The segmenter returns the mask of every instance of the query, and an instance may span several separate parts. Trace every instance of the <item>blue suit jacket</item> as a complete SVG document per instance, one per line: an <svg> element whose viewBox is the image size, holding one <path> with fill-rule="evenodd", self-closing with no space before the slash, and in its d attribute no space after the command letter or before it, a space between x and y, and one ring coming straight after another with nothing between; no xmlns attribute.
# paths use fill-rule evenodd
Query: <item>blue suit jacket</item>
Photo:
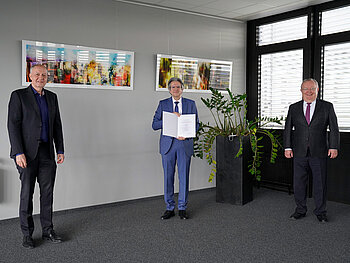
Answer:
<svg viewBox="0 0 350 263"><path fill-rule="evenodd" d="M162 129L162 112L164 111L169 112L173 112L173 106L172 97L165 99L160 101L157 109L153 118L152 127L155 130ZM182 114L196 114L196 131L198 131L199 126L199 122L196 105L194 101L186 98L182 98ZM169 136L164 136L161 132L160 139L160 154L165 155L170 149L174 138ZM190 157L193 153L193 138L188 138L181 143L183 143L185 152Z"/></svg>

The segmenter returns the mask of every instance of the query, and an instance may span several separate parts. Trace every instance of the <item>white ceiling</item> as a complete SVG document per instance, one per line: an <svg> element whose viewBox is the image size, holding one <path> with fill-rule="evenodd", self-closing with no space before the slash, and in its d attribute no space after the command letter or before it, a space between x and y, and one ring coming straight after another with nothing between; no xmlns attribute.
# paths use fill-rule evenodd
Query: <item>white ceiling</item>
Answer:
<svg viewBox="0 0 350 263"><path fill-rule="evenodd" d="M124 2L156 7L159 8L171 9L179 11L184 11L213 16L220 18L236 20L242 21L246 21L285 12L302 8L312 5L328 2L330 0L254 0L174 0L114 0L118 2Z"/></svg>

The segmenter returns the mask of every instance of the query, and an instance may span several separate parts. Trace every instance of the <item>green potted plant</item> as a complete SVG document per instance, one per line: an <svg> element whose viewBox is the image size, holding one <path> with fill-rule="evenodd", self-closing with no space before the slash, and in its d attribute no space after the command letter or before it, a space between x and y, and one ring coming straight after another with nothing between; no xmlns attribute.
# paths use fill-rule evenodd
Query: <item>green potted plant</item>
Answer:
<svg viewBox="0 0 350 263"><path fill-rule="evenodd" d="M253 120L247 120L247 94L235 95L227 88L228 96L225 96L217 90L210 88L211 92L211 98L201 98L206 107L210 110L215 124L205 123L201 122L194 146L196 157L205 158L211 167L209 178L210 183L216 174L217 202L229 202L235 204L244 204L252 200L252 194L253 178L260 182L261 176L261 172L260 167L262 162L263 146L261 143L262 137L267 137L271 143L270 162L274 163L277 156L278 149L281 145L278 139L271 130L265 128L268 123L276 123L280 125L282 118L256 118ZM215 140L216 142L216 158L215 160L212 153Z"/></svg>

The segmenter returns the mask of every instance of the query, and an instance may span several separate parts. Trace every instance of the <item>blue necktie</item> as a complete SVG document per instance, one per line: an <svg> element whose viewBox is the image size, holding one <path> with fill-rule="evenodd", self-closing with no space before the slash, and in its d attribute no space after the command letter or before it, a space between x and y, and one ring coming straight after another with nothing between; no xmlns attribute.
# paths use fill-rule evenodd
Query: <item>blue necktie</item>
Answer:
<svg viewBox="0 0 350 263"><path fill-rule="evenodd" d="M175 112L179 113L179 109L178 106L179 102L177 100L175 103Z"/></svg>

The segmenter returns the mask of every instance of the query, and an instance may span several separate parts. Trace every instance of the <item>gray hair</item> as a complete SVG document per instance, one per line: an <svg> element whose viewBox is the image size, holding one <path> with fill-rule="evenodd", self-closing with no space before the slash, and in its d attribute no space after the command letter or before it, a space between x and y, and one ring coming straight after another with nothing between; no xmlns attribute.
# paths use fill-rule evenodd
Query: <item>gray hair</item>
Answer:
<svg viewBox="0 0 350 263"><path fill-rule="evenodd" d="M308 79L304 79L302 82L301 87L302 89L302 86L305 82L310 81L312 81L315 85L317 90L319 87L318 83L315 79L311 78L306 78Z"/></svg>
<svg viewBox="0 0 350 263"><path fill-rule="evenodd" d="M42 64L37 64L33 65L30 69L30 73L32 73L33 69L37 67L45 68L46 70L47 71L48 71L46 66Z"/></svg>
<svg viewBox="0 0 350 263"><path fill-rule="evenodd" d="M168 84L168 88L169 92L171 89L170 85L172 82L177 81L181 84L181 89L185 88L184 87L183 81L179 78L175 77L174 77L170 79L169 79Z"/></svg>

